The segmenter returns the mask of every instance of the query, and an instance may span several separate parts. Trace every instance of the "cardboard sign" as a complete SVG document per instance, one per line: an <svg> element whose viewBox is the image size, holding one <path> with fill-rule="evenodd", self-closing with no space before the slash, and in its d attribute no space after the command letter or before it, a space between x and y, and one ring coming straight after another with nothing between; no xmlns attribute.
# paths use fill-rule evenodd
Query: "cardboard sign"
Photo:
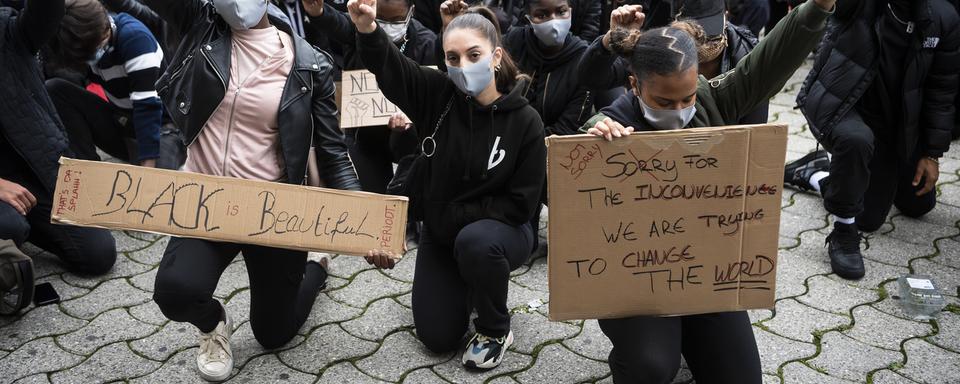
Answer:
<svg viewBox="0 0 960 384"><path fill-rule="evenodd" d="M339 104L340 108L340 128L343 129L386 125L392 115L400 110L383 95L377 83L376 76L367 70L342 71L342 81L339 88L341 93ZM425 67L436 69L435 65Z"/></svg>
<svg viewBox="0 0 960 384"><path fill-rule="evenodd" d="M609 142L594 136L583 135L548 138L549 258L550 317L555 320L627 317L637 315L681 315L774 307L781 196L788 127L781 125L758 125L639 133Z"/></svg>
<svg viewBox="0 0 960 384"><path fill-rule="evenodd" d="M383 249L403 254L407 213L407 198L373 194L213 176L126 165L61 158L51 220L55 223L116 229L127 229L219 241L252 244L299 250L332 252L341 254L364 255L370 249Z"/></svg>

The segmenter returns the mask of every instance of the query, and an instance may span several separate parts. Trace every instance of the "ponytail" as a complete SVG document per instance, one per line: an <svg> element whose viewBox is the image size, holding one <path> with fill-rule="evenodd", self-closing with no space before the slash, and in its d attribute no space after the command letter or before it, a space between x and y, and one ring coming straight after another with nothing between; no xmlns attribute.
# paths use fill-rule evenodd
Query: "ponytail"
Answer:
<svg viewBox="0 0 960 384"><path fill-rule="evenodd" d="M486 7L473 7L464 14L457 17L447 26L445 33L459 29L467 29L479 32L486 37L494 49L501 48L502 54L501 63L495 73L495 81L497 90L502 93L508 93L521 81L529 80L529 77L521 73L515 62L503 46L500 31L499 23L494 13Z"/></svg>

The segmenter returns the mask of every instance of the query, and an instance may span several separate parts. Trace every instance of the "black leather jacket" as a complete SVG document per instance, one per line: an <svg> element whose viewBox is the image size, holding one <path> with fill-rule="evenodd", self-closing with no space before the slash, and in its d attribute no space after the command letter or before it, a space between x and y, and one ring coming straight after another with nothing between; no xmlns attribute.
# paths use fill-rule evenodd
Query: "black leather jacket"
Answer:
<svg viewBox="0 0 960 384"><path fill-rule="evenodd" d="M311 145L315 146L320 175L325 187L360 191L359 182L340 132L334 98L335 88L332 76L333 64L328 55L315 49L302 38L293 33L288 24L270 16L273 25L292 36L294 43L294 63L280 100L278 117L279 137L288 184L301 184L305 182L308 155ZM223 99L230 76L231 30L209 2L198 0L147 0L143 1L184 37L167 70L157 82L158 92L172 120L183 133L188 147L195 140L208 119Z"/></svg>

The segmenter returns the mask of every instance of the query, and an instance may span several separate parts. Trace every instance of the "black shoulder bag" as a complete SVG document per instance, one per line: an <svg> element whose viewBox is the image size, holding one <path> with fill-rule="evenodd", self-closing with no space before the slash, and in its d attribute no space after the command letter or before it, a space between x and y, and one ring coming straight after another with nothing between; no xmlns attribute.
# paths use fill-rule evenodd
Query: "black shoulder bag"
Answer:
<svg viewBox="0 0 960 384"><path fill-rule="evenodd" d="M430 160L436 152L437 144L434 139L453 103L453 98L451 98L437 121L435 129L432 134L421 141L420 153L406 156L400 159L394 176L386 188L386 194L405 196L409 198L408 215L408 221L422 221L424 217L423 203L427 182L430 176Z"/></svg>

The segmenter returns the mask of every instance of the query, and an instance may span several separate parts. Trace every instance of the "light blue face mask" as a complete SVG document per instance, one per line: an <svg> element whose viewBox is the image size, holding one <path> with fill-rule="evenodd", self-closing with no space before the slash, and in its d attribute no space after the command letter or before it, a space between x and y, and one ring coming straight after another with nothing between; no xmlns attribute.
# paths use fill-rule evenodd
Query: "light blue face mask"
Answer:
<svg viewBox="0 0 960 384"><path fill-rule="evenodd" d="M447 66L448 76L461 91L469 96L476 97L491 84L494 77L494 72L490 66L493 55L491 54L477 62L463 67L459 67Z"/></svg>
<svg viewBox="0 0 960 384"><path fill-rule="evenodd" d="M537 24L531 21L531 26L536 37L545 45L551 47L563 45L571 28L572 19L568 17L563 19L558 18Z"/></svg>
<svg viewBox="0 0 960 384"><path fill-rule="evenodd" d="M695 104L679 110L671 109L653 109L646 104L641 97L637 96L646 121L658 130L667 130L680 129L686 127L692 119L696 112Z"/></svg>

